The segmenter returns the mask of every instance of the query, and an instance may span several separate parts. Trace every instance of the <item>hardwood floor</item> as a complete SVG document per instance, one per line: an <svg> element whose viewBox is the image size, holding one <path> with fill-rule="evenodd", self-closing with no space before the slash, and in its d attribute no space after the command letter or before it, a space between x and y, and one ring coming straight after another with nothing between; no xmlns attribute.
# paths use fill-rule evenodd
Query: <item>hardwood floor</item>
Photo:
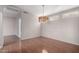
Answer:
<svg viewBox="0 0 79 59"><path fill-rule="evenodd" d="M17 52L15 53L20 52L21 49L19 48L21 48L19 44L19 38L17 36L13 35L9 36L5 36L4 39L4 45L2 49L2 52Z"/></svg>
<svg viewBox="0 0 79 59"><path fill-rule="evenodd" d="M4 36L4 46L7 45L9 45L17 41L19 41L19 38L15 35L10 35L8 36Z"/></svg>
<svg viewBox="0 0 79 59"><path fill-rule="evenodd" d="M52 39L41 37L38 38L30 39L22 41L22 52L42 52L43 49L45 49L50 53L56 52L54 53L58 52L62 53L69 52L79 52L79 46L78 46L71 44L59 41Z"/></svg>
<svg viewBox="0 0 79 59"><path fill-rule="evenodd" d="M7 42L5 46L4 44L4 47L1 49L5 52L10 52L10 53L12 52L15 53L13 52L17 53L21 53L19 52L26 53L41 53L43 49L47 50L47 52L52 53L79 53L79 46L77 45L75 45L63 42L56 40L43 37L38 37L36 38L28 39L20 41L18 39L18 41L12 43L7 45ZM19 43L20 42L20 45Z"/></svg>

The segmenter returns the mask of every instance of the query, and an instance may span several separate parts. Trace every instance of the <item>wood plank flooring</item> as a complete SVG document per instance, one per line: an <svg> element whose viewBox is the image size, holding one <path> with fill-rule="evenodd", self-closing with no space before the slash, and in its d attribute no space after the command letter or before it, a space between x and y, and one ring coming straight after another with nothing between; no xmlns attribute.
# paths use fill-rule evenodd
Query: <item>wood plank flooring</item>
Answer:
<svg viewBox="0 0 79 59"><path fill-rule="evenodd" d="M8 36L4 36L4 46L7 45L9 45L17 41L19 41L19 38L15 35L10 35Z"/></svg>
<svg viewBox="0 0 79 59"><path fill-rule="evenodd" d="M51 39L43 37L38 37L36 38L28 39L20 41L18 39L18 41L12 43L7 45L8 44L4 45L5 46L1 49L5 52L16 53L41 53L43 49L47 50L47 52L52 53L79 53L79 46L77 45L75 45L63 42L53 39ZM20 45L19 43L20 42Z"/></svg>

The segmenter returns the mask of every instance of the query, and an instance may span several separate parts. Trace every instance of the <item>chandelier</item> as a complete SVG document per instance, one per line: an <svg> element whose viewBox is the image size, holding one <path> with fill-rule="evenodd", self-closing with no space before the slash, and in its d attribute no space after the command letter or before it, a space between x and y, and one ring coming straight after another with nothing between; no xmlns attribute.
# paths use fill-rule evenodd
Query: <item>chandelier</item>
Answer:
<svg viewBox="0 0 79 59"><path fill-rule="evenodd" d="M43 11L43 16L40 16L39 18L39 22L42 23L47 23L48 19L48 16L45 16L44 13L44 5L42 5Z"/></svg>

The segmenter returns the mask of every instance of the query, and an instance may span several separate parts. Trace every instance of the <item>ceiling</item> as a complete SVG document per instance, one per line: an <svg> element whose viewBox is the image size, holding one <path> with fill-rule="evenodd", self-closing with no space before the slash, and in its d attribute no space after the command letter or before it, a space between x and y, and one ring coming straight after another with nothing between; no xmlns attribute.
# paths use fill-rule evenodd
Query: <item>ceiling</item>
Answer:
<svg viewBox="0 0 79 59"><path fill-rule="evenodd" d="M76 7L78 7L78 5L45 5L44 8L44 13L45 15L49 15L60 12L66 10ZM43 9L42 5L16 5L13 7L17 7L18 10L19 8L22 9L27 12L32 13L30 14L34 15L38 17L43 15ZM10 6L4 9L4 14L5 12L4 16L9 17L15 17L15 18L19 15L17 11L15 11L16 9L11 8L14 6Z"/></svg>
<svg viewBox="0 0 79 59"><path fill-rule="evenodd" d="M60 12L64 10L70 9L76 7L78 7L78 5L45 5L44 8L44 13L45 15L49 15ZM26 11L27 12L28 12L36 16L40 16L43 15L43 9L42 5L15 5L18 7Z"/></svg>
<svg viewBox="0 0 79 59"><path fill-rule="evenodd" d="M19 16L19 13L10 9L6 8L4 10L4 17L15 18Z"/></svg>

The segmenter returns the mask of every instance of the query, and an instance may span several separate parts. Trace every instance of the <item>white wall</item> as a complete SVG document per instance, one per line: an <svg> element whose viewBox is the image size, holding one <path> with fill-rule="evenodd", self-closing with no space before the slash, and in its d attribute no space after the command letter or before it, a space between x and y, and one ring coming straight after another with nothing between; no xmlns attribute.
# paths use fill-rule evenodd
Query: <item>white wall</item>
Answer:
<svg viewBox="0 0 79 59"><path fill-rule="evenodd" d="M2 15L3 17L2 11L2 9L3 11L2 6L0 6L0 48L4 47L3 46L3 41L4 43L3 36L3 32L2 32L3 30L2 27L3 29L2 25L3 27L2 22Z"/></svg>
<svg viewBox="0 0 79 59"><path fill-rule="evenodd" d="M19 16L18 12L5 8L4 7L3 20L3 35L6 36L13 35L17 35L18 37L19 27L19 20L18 16Z"/></svg>
<svg viewBox="0 0 79 59"><path fill-rule="evenodd" d="M54 39L66 42L79 45L79 16L78 15L76 16L71 17L71 16L63 18L60 17L58 20L50 21L48 23L44 24L42 24L42 35L41 33L42 36ZM52 17L52 19L53 19L53 18Z"/></svg>
<svg viewBox="0 0 79 59"><path fill-rule="evenodd" d="M36 17L32 15L27 13L28 14L22 14L22 32L21 36L22 34L22 39L27 39L36 37L40 36L40 23L38 21L37 17Z"/></svg>
<svg viewBox="0 0 79 59"><path fill-rule="evenodd" d="M4 36L13 35L18 35L18 19L14 18L4 17L3 20L3 34Z"/></svg>
<svg viewBox="0 0 79 59"><path fill-rule="evenodd" d="M24 14L23 12L21 16L23 17L21 19L22 20L22 23L21 24L22 26L21 26L21 31L22 33L21 33L22 39L29 39L29 38L34 38L34 37L37 37L40 36L40 23L38 21L37 17L31 14L28 13L27 14ZM5 25L3 26L3 34L4 36L8 36L8 35L16 35L19 36L19 22L18 21L19 21L19 18L18 17L19 17L19 14L16 13L16 12L14 13L13 11L10 10L7 10L5 9L5 12L4 12L4 21L3 24ZM17 15L15 16L15 15ZM16 17L17 16L17 17Z"/></svg>

